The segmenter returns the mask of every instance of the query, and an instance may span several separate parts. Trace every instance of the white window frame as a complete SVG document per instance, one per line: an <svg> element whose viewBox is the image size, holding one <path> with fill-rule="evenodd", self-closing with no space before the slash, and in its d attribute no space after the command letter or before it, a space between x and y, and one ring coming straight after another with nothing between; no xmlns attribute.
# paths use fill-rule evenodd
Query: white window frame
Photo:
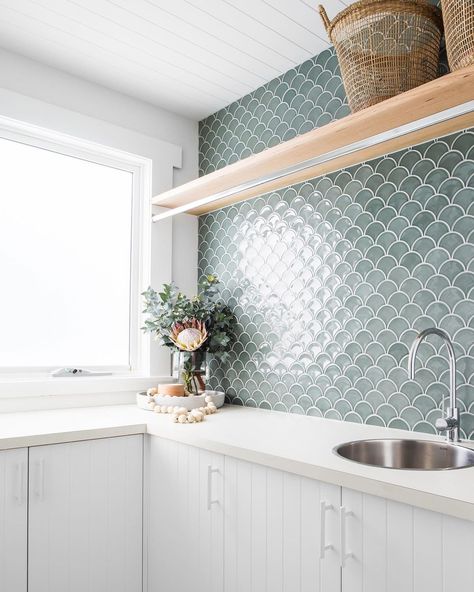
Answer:
<svg viewBox="0 0 474 592"><path fill-rule="evenodd" d="M151 263L151 200L152 160L100 144L6 117L0 115L0 138L14 141L92 162L116 168L132 173L131 277L130 284L129 367L94 366L87 369L112 372L115 377L149 376L150 371L150 339L141 330L143 323L141 293L150 285ZM47 378L55 368L43 367L6 368L2 366L0 361L0 382L9 381L15 376L23 378Z"/></svg>

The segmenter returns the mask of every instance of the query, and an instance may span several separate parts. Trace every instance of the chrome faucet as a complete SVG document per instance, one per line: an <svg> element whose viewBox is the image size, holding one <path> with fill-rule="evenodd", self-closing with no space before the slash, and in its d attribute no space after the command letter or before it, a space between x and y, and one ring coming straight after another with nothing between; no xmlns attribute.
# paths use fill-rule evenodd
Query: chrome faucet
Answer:
<svg viewBox="0 0 474 592"><path fill-rule="evenodd" d="M449 442L459 442L460 417L459 408L457 407L456 390L456 359L453 345L449 336L444 330L436 328L427 328L419 333L415 339L410 350L408 363L409 377L413 381L415 377L415 371L416 355L420 344L427 336L432 334L443 338L448 352L450 373L450 401L449 406L446 411L446 417L436 420L436 428L441 432L446 432L446 437Z"/></svg>

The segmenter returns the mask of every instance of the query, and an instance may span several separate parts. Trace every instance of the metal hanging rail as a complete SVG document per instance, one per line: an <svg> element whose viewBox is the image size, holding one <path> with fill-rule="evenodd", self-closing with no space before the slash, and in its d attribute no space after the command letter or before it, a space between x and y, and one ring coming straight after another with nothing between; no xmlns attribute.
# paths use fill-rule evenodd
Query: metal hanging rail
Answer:
<svg viewBox="0 0 474 592"><path fill-rule="evenodd" d="M215 202L217 210L218 202L224 199L254 188L264 185L272 181L285 178L293 174L369 148L432 126L474 112L474 100L459 105L442 111L402 126L396 127L386 131L352 143L340 148L301 162L292 166L284 168L267 175L247 181L229 189L210 195L154 215L153 222L159 221Z"/></svg>
<svg viewBox="0 0 474 592"><path fill-rule="evenodd" d="M152 217L155 222L184 212L199 215L266 193L294 185L431 140L469 128L474 127L474 65L451 73L392 98L300 135L158 195L152 199L152 204L163 208Z"/></svg>

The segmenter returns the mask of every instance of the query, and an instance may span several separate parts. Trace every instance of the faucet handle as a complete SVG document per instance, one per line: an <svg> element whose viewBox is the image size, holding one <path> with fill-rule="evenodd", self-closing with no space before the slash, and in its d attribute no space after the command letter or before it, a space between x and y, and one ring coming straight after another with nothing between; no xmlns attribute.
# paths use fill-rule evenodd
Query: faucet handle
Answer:
<svg viewBox="0 0 474 592"><path fill-rule="evenodd" d="M440 431L443 432L452 430L457 427L459 426L459 422L457 418L455 417L448 417L444 418L438 418L435 423L436 428Z"/></svg>

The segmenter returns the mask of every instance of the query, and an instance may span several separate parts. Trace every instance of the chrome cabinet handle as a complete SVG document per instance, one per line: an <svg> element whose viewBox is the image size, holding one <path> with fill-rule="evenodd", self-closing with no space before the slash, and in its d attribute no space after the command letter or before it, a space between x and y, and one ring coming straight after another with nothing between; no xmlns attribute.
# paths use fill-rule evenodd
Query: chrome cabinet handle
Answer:
<svg viewBox="0 0 474 592"><path fill-rule="evenodd" d="M36 462L36 475L34 491L35 496L37 497L39 501L44 501L44 459L40 459L40 460Z"/></svg>
<svg viewBox="0 0 474 592"><path fill-rule="evenodd" d="M213 504L218 504L220 500L214 499L213 500L212 493L212 477L213 473L219 473L219 469L215 468L210 465L208 465L208 472L207 495L207 507L208 511L210 511Z"/></svg>
<svg viewBox="0 0 474 592"><path fill-rule="evenodd" d="M326 551L333 548L333 544L326 544L326 512L332 510L333 510L333 504L328 504L322 500L320 503L320 559L324 559Z"/></svg>
<svg viewBox="0 0 474 592"><path fill-rule="evenodd" d="M340 508L340 564L343 569L346 565L346 560L353 557L353 553L346 550L347 539L346 528L346 520L347 516L352 516L354 512L347 510L343 505Z"/></svg>

